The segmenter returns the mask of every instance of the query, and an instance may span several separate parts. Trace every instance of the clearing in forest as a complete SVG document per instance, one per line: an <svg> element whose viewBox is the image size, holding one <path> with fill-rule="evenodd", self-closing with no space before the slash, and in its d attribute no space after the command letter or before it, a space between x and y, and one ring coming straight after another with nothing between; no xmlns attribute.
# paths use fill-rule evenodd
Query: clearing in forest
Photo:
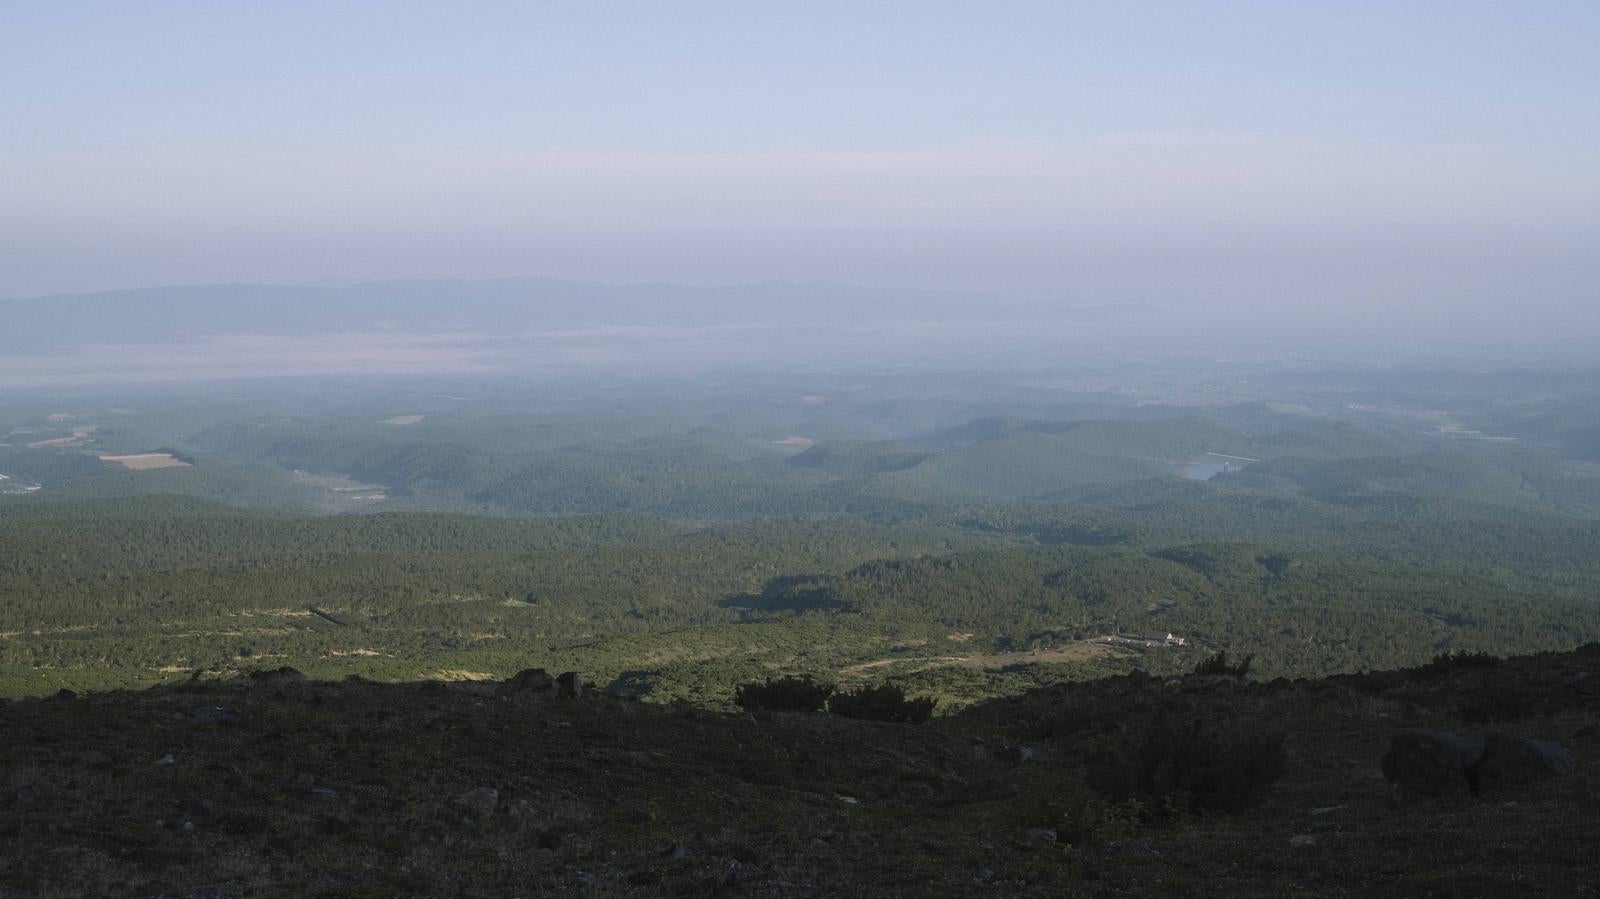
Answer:
<svg viewBox="0 0 1600 899"><path fill-rule="evenodd" d="M103 455L98 457L103 461L116 463L132 470L147 470L177 467L190 467L190 463L176 458L169 453L145 453L143 454L115 455Z"/></svg>
<svg viewBox="0 0 1600 899"><path fill-rule="evenodd" d="M1032 664L1082 662L1118 654L1115 648L1106 644L1085 641L1071 643L1057 648L964 656L912 657L878 659L849 666L840 670L840 675L847 677L861 675L873 669L901 662L919 664L918 670L935 667L955 666L985 669L1017 664Z"/></svg>

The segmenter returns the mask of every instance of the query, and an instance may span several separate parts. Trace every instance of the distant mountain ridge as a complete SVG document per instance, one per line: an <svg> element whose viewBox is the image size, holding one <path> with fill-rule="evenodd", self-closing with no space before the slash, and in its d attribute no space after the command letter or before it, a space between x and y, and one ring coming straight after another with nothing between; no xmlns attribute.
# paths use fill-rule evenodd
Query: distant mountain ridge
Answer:
<svg viewBox="0 0 1600 899"><path fill-rule="evenodd" d="M878 288L810 282L773 282L707 287L657 283L619 285L537 278L509 278L486 280L427 280L362 283L344 286L236 284L147 288L0 301L0 310L23 315L23 326L0 330L0 350L32 351L85 344L128 344L224 335L297 336L376 332L514 335L545 330L596 327L704 327L738 325L789 325L900 321L1025 320L1042 316L1054 321L1091 321L1142 315L1149 307L1130 304L1073 305L1042 297L1015 297L966 292Z"/></svg>

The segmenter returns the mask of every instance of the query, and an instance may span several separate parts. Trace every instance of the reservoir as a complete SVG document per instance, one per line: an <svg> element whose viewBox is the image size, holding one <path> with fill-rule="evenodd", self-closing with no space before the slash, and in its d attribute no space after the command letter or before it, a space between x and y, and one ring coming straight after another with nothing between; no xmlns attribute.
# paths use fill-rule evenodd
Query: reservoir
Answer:
<svg viewBox="0 0 1600 899"><path fill-rule="evenodd" d="M1227 462L1204 461L1200 462L1189 463L1184 466L1184 472L1186 477L1203 480L1209 480L1221 473L1231 469Z"/></svg>
<svg viewBox="0 0 1600 899"><path fill-rule="evenodd" d="M1250 463L1259 462L1259 459L1214 452L1208 452L1193 461L1183 464L1185 477L1202 480L1210 480L1222 473L1239 469Z"/></svg>

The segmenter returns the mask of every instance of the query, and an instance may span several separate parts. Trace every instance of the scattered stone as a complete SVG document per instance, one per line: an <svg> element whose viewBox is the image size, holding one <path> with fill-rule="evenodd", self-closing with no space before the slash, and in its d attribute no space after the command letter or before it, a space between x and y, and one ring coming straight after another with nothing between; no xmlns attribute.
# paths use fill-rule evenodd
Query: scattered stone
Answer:
<svg viewBox="0 0 1600 899"><path fill-rule="evenodd" d="M70 701L76 699L78 695L75 691L67 688L62 688L53 695L55 699L61 701Z"/></svg>
<svg viewBox="0 0 1600 899"><path fill-rule="evenodd" d="M1310 814L1314 816L1319 816L1326 815L1338 810L1348 807L1344 805L1334 805L1336 806L1319 807L1311 809Z"/></svg>
<svg viewBox="0 0 1600 899"><path fill-rule="evenodd" d="M1058 835L1053 828L1028 828L1023 832L1021 842L1026 845L1043 845L1057 843Z"/></svg>
<svg viewBox="0 0 1600 899"><path fill-rule="evenodd" d="M175 757L171 754L167 754L156 760L154 764L158 766L168 766L175 765L176 763Z"/></svg>
<svg viewBox="0 0 1600 899"><path fill-rule="evenodd" d="M238 721L238 714L232 710L222 706L204 706L190 710L187 715L188 719L203 724L223 724Z"/></svg>
<svg viewBox="0 0 1600 899"><path fill-rule="evenodd" d="M554 863L555 854L551 849L545 848L537 848L530 853L529 858L529 863L534 866L548 866Z"/></svg>
<svg viewBox="0 0 1600 899"><path fill-rule="evenodd" d="M677 860L681 860L687 858L689 853L688 848L684 843L675 843L666 850L662 854Z"/></svg>
<svg viewBox="0 0 1600 899"><path fill-rule="evenodd" d="M1318 843L1316 837L1308 834L1300 834L1292 837L1289 841L1290 845L1296 847L1309 847L1314 846Z"/></svg>
<svg viewBox="0 0 1600 899"><path fill-rule="evenodd" d="M128 849L121 854L121 859L140 866L159 869L187 862L191 854L184 850L150 846L142 846Z"/></svg>
<svg viewBox="0 0 1600 899"><path fill-rule="evenodd" d="M455 803L467 809L482 818L486 818L493 814L499 802L499 791L491 787L480 787L463 793L455 797Z"/></svg>
<svg viewBox="0 0 1600 899"><path fill-rule="evenodd" d="M556 683L544 668L528 668L519 672L499 686L497 693L503 695L521 692L542 692L550 690Z"/></svg>
<svg viewBox="0 0 1600 899"><path fill-rule="evenodd" d="M337 792L333 789L325 787L314 786L310 788L310 793L314 798L323 799L330 799L337 797Z"/></svg>
<svg viewBox="0 0 1600 899"><path fill-rule="evenodd" d="M555 679L558 690L558 696L565 698L576 698L582 695L583 689L581 678L578 673L569 671L561 674Z"/></svg>
<svg viewBox="0 0 1600 899"><path fill-rule="evenodd" d="M1600 696L1600 675L1596 675L1589 672L1579 672L1570 683L1569 687L1580 695L1588 697Z"/></svg>

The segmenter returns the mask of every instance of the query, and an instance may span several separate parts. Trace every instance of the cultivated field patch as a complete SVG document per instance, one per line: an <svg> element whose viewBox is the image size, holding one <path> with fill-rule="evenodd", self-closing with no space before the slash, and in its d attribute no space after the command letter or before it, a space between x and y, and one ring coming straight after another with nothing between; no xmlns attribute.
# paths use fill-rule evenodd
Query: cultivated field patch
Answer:
<svg viewBox="0 0 1600 899"><path fill-rule="evenodd" d="M99 457L102 461L116 463L132 470L148 470L178 467L190 467L190 463L178 459L169 453L145 453L143 454L115 455L103 455Z"/></svg>

